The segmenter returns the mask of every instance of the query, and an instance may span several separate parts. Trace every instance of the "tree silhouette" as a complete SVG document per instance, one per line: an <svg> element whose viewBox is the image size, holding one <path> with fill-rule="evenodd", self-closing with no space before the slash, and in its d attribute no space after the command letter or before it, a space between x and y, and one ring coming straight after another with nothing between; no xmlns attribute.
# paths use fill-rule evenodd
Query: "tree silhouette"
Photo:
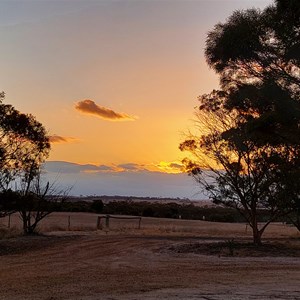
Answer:
<svg viewBox="0 0 300 300"><path fill-rule="evenodd" d="M49 154L50 146L49 140L47 136L45 128L31 115L21 113L12 106L3 103L4 97L4 93L0 93L0 185L1 189L5 189L9 188L9 184L18 176L22 175L26 180L30 177L34 176L38 171L41 164Z"/></svg>
<svg viewBox="0 0 300 300"><path fill-rule="evenodd" d="M32 115L21 113L12 106L3 103L5 96L3 92L0 95L0 216L4 216L18 210L22 210L29 202L29 195L33 194L32 186L39 176L40 172L40 167L49 154L50 146L49 140L47 136L46 131L42 124L37 121ZM24 202L28 203L25 206Z"/></svg>
<svg viewBox="0 0 300 300"><path fill-rule="evenodd" d="M15 207L19 214L23 224L23 233L26 235L31 235L36 233L38 224L47 216L51 213L56 210L57 204L67 200L68 190L60 190L58 186L55 183L49 184L49 182L43 182L39 172L31 178L27 176L27 181L23 180L19 188L15 193L16 194Z"/></svg>
<svg viewBox="0 0 300 300"><path fill-rule="evenodd" d="M300 155L300 1L276 0L275 4L262 11L255 9L234 12L224 24L217 24L207 37L205 54L208 64L220 77L220 89L199 97L200 102L199 111L200 129L205 131L197 137L193 136L181 145L181 150L188 150L198 157L198 162L186 161L189 172L205 187L211 198L220 203L234 207L242 212L253 229L254 243L260 244L265 225L259 229L255 216L258 208L269 209L272 213L266 225L280 213L285 215L299 206L299 195L300 177L294 175L300 173L299 159ZM202 170L205 159L208 170L214 175L209 184ZM199 150L202 153L199 160Z"/></svg>

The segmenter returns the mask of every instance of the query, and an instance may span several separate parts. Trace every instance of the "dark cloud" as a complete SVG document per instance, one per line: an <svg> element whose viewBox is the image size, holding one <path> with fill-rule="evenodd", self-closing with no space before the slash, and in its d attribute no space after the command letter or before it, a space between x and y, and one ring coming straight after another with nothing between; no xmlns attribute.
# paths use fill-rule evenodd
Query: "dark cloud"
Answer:
<svg viewBox="0 0 300 300"><path fill-rule="evenodd" d="M128 115L124 113L119 113L112 110L96 104L94 101L87 99L83 100L76 103L75 108L79 111L86 114L90 114L101 118L106 120L115 121L119 121L134 120L137 118L136 117Z"/></svg>
<svg viewBox="0 0 300 300"><path fill-rule="evenodd" d="M113 172L116 170L113 167L105 165L97 165L87 164L85 165L79 165L80 167L80 171L83 172L103 172L110 171L108 172Z"/></svg>
<svg viewBox="0 0 300 300"><path fill-rule="evenodd" d="M50 143L60 144L61 143L68 143L76 141L78 139L76 139L72 137L65 137L57 135L51 135L53 136L49 136L49 139Z"/></svg>
<svg viewBox="0 0 300 300"><path fill-rule="evenodd" d="M112 195L135 196L166 197L183 197L201 199L208 199L203 195L199 194L199 187L190 177L185 174L170 174L159 172L144 171L138 172L133 171L125 172L115 172L103 171L89 173L81 170L92 169L96 167L92 165L83 165L71 164L67 165L62 162L52 162L54 165L47 162L46 167L47 171L51 166L53 172L44 172L45 180L52 182L57 180L57 173L59 176L59 183L61 187L72 187L71 192L72 195ZM76 174L70 172L74 167L77 170ZM69 173L63 173L62 170L69 170ZM59 169L63 164L65 169Z"/></svg>
<svg viewBox="0 0 300 300"><path fill-rule="evenodd" d="M120 164L116 167L121 168L121 170L128 171L144 171L146 170L143 165L141 165L134 163L128 163L124 164Z"/></svg>
<svg viewBox="0 0 300 300"><path fill-rule="evenodd" d="M184 172L183 168L181 163L174 161L176 162L171 162L161 161L160 163L155 166L161 171L168 173L180 173Z"/></svg>
<svg viewBox="0 0 300 300"><path fill-rule="evenodd" d="M104 165L99 165L99 166L91 164L79 164L62 161L47 161L45 164L45 171L47 172L60 173L89 173L96 172L94 173L100 172L104 172L115 171L113 167Z"/></svg>
<svg viewBox="0 0 300 300"><path fill-rule="evenodd" d="M81 164L63 161L47 161L45 164L45 171L55 173L116 173L120 173L124 172L131 173L181 173L182 167L179 163L173 162L174 163L163 162L159 165L155 167L148 165L133 163L126 163L115 165L105 165L85 164Z"/></svg>

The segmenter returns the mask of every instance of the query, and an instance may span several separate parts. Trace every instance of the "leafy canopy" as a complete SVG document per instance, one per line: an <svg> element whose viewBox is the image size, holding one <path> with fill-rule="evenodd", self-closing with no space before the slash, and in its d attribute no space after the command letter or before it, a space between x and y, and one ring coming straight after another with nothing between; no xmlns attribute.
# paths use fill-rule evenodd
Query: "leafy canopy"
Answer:
<svg viewBox="0 0 300 300"><path fill-rule="evenodd" d="M262 11L255 9L234 12L225 23L216 25L207 37L205 54L208 64L220 77L220 89L199 97L198 126L201 132L196 136L191 136L179 147L183 150L187 150L194 154L195 161L186 160L188 171L206 190L211 198L220 203L237 208L242 212L253 229L254 243L260 243L260 237L265 227L259 230L257 222L257 209L262 207L270 210L270 222L281 213L286 213L299 206L300 174L300 9L300 1L288 0L276 0L275 4Z"/></svg>
<svg viewBox="0 0 300 300"><path fill-rule="evenodd" d="M21 113L12 106L4 103L3 102L5 94L1 92L0 97L0 189L6 189L11 182L18 176L22 175L23 177L34 176L37 174L41 163L45 160L49 153L50 149L50 143L45 129L42 124L37 121L32 115Z"/></svg>

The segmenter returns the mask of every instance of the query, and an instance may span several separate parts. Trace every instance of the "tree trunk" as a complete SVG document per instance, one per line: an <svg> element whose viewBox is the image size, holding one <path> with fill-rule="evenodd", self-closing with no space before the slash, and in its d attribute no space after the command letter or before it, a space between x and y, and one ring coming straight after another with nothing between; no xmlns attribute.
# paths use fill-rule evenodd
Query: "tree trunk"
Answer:
<svg viewBox="0 0 300 300"><path fill-rule="evenodd" d="M253 224L253 243L258 246L261 245L262 245L261 237L262 235L262 231L258 230L258 226L257 223L255 224Z"/></svg>
<svg viewBox="0 0 300 300"><path fill-rule="evenodd" d="M254 245L258 245L258 246L262 244L261 239L261 238L263 231L259 230L258 227L257 213L256 206L256 201L255 201L252 206L251 209L251 218L253 233L253 241Z"/></svg>
<svg viewBox="0 0 300 300"><path fill-rule="evenodd" d="M31 213L29 212L23 211L21 212L21 216L23 223L23 234L26 235L30 235L34 233L34 228L31 224Z"/></svg>
<svg viewBox="0 0 300 300"><path fill-rule="evenodd" d="M26 235L27 233L27 220L26 211L22 211L21 214L21 218L23 222L23 234Z"/></svg>

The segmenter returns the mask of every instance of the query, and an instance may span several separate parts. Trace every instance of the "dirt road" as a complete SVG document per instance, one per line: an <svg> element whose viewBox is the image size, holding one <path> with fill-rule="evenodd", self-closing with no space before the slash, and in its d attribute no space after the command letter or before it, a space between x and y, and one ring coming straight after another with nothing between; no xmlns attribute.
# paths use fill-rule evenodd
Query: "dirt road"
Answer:
<svg viewBox="0 0 300 300"><path fill-rule="evenodd" d="M0 256L0 299L6 300L43 299L47 300L66 299L122 299L126 300L143 299L234 299L300 299L300 257L230 257L205 255L190 253L179 253L170 250L179 245L199 242L199 238L164 235L132 235L123 233L109 234L94 232L77 235L71 235L43 237L33 237L22 242L16 241L22 245L13 251ZM202 243L210 240L200 239Z"/></svg>

